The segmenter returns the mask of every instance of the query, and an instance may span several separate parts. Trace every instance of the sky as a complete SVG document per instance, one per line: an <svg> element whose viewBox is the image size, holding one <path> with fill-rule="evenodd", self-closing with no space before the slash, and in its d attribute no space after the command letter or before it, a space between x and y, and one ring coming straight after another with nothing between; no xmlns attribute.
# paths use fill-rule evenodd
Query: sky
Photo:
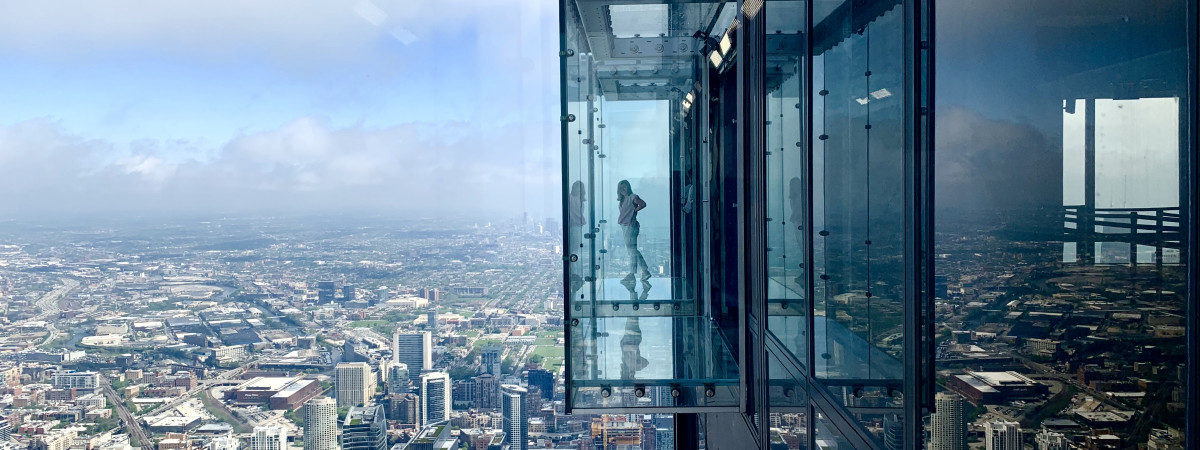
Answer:
<svg viewBox="0 0 1200 450"><path fill-rule="evenodd" d="M180 213L223 214L251 213L444 215L558 215L561 171L558 114L557 2L553 0L444 0L437 2L366 0L228 0L149 2L134 0L72 1L0 2L0 170L0 219L53 215Z"/></svg>

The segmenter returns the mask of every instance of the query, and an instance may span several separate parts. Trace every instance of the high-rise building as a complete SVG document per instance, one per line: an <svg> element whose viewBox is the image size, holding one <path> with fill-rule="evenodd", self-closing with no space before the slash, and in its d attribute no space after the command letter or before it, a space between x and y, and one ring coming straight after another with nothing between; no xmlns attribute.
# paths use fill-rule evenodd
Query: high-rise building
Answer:
<svg viewBox="0 0 1200 450"><path fill-rule="evenodd" d="M356 291L356 287L351 284L347 284L342 287L342 292L344 301L347 302L355 301L357 298Z"/></svg>
<svg viewBox="0 0 1200 450"><path fill-rule="evenodd" d="M353 407L349 409L342 425L341 444L342 450L387 450L387 422L384 408L381 404L362 407Z"/></svg>
<svg viewBox="0 0 1200 450"><path fill-rule="evenodd" d="M511 450L526 450L527 446L529 413L526 406L527 389L514 385L502 385L501 390L501 412L503 423L503 430L506 434L506 438Z"/></svg>
<svg viewBox="0 0 1200 450"><path fill-rule="evenodd" d="M1071 440L1063 433L1044 429L1035 436L1035 446L1036 450L1071 450Z"/></svg>
<svg viewBox="0 0 1200 450"><path fill-rule="evenodd" d="M0 442L10 442L12 439L12 432L13 428L11 423L6 419L0 419Z"/></svg>
<svg viewBox="0 0 1200 450"><path fill-rule="evenodd" d="M479 372L492 374L498 377L502 376L501 370L502 362L503 348L496 346L489 346L482 349L480 355L480 361Z"/></svg>
<svg viewBox="0 0 1200 450"><path fill-rule="evenodd" d="M931 435L930 450L967 450L966 433L966 425L964 413L964 400L962 396L951 392L940 392L935 395L935 404L936 412L931 415Z"/></svg>
<svg viewBox="0 0 1200 450"><path fill-rule="evenodd" d="M318 303L323 304L334 303L337 289L336 281L319 281L317 285L318 295Z"/></svg>
<svg viewBox="0 0 1200 450"><path fill-rule="evenodd" d="M285 450L288 448L287 441L287 434L282 427L263 427L254 427L253 432L250 438L250 450Z"/></svg>
<svg viewBox="0 0 1200 450"><path fill-rule="evenodd" d="M553 373L543 369L532 369L528 371L528 384L539 388L542 398L546 400L552 400L554 396L554 386L555 378Z"/></svg>
<svg viewBox="0 0 1200 450"><path fill-rule="evenodd" d="M986 450L1023 450L1022 435L1019 423L1006 421L990 421L985 423L985 446Z"/></svg>
<svg viewBox="0 0 1200 450"><path fill-rule="evenodd" d="M338 406L336 400L326 397L317 397L305 403L303 408L304 424L303 440L304 444L304 450L337 450L338 444L336 437L337 431Z"/></svg>
<svg viewBox="0 0 1200 450"><path fill-rule="evenodd" d="M397 361L406 365L411 379L415 385L418 378L423 371L432 369L432 343L430 331L424 331L413 333L396 333L393 337L393 351Z"/></svg>
<svg viewBox="0 0 1200 450"><path fill-rule="evenodd" d="M339 363L335 369L335 378L338 406L357 406L366 404L375 395L376 379L369 364L362 362L353 362L351 363Z"/></svg>
<svg viewBox="0 0 1200 450"><path fill-rule="evenodd" d="M500 409L500 387L501 385L499 377L489 373L485 373L474 377L476 393L476 407L480 409L489 410Z"/></svg>
<svg viewBox="0 0 1200 450"><path fill-rule="evenodd" d="M452 391L451 380L447 372L433 371L420 374L420 398L422 402L421 415L421 423L425 425L449 419L452 405Z"/></svg>
<svg viewBox="0 0 1200 450"><path fill-rule="evenodd" d="M389 394L405 394L411 392L412 384L407 364L392 361L394 362L388 367L390 372L388 377L387 390Z"/></svg>

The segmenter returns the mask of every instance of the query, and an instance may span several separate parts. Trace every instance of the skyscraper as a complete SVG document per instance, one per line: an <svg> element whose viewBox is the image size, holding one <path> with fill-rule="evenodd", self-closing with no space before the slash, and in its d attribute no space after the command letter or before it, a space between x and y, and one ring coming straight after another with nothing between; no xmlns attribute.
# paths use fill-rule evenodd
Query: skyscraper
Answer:
<svg viewBox="0 0 1200 450"><path fill-rule="evenodd" d="M526 406L527 389L514 385L502 385L501 390L501 404L503 424L503 429L506 434L506 438L511 450L526 450L528 434L528 412Z"/></svg>
<svg viewBox="0 0 1200 450"><path fill-rule="evenodd" d="M348 302L356 300L356 287L351 284L347 284L342 287L343 298L345 302Z"/></svg>
<svg viewBox="0 0 1200 450"><path fill-rule="evenodd" d="M393 351L397 361L406 365L409 372L410 379L415 383L422 371L432 369L432 345L430 332L423 331L415 333L396 333L393 337Z"/></svg>
<svg viewBox="0 0 1200 450"><path fill-rule="evenodd" d="M935 405L936 411L931 418L931 435L930 450L963 450L967 449L966 438L966 426L964 412L963 397L955 393L947 392L939 392L935 398Z"/></svg>
<svg viewBox="0 0 1200 450"><path fill-rule="evenodd" d="M335 369L337 400L338 406L356 406L365 404L374 396L376 384L375 377L369 364L362 362L355 362L351 363L339 363Z"/></svg>
<svg viewBox="0 0 1200 450"><path fill-rule="evenodd" d="M502 375L501 371L502 363L502 355L503 349L500 347L490 346L482 349L481 354L480 373L490 373L498 378Z"/></svg>
<svg viewBox="0 0 1200 450"><path fill-rule="evenodd" d="M342 426L341 444L342 450L387 450L387 422L383 405L375 405L363 407L353 407L349 409Z"/></svg>
<svg viewBox="0 0 1200 450"><path fill-rule="evenodd" d="M250 450L283 450L287 449L287 435L282 427L254 427L250 440Z"/></svg>
<svg viewBox="0 0 1200 450"><path fill-rule="evenodd" d="M448 420L450 416L452 397L451 380L447 372L434 371L420 374L420 398L422 402L421 421L422 425Z"/></svg>
<svg viewBox="0 0 1200 450"><path fill-rule="evenodd" d="M1022 437L1019 423L1006 421L990 421L985 424L985 440L986 450L1023 450Z"/></svg>
<svg viewBox="0 0 1200 450"><path fill-rule="evenodd" d="M317 397L305 403L304 408L304 432L303 436L304 450L337 450L337 444L336 438L338 407L336 401L327 397Z"/></svg>

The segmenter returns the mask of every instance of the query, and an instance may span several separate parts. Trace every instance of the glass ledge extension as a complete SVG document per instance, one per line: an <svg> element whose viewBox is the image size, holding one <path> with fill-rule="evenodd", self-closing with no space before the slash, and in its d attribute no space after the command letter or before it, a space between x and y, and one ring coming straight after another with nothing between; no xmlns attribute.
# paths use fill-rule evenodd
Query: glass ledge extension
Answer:
<svg viewBox="0 0 1200 450"><path fill-rule="evenodd" d="M571 379L567 380L573 409L652 408L701 407L706 408L738 407L739 373L737 364L729 348L714 325L704 317L653 317L603 317L581 318L570 326Z"/></svg>

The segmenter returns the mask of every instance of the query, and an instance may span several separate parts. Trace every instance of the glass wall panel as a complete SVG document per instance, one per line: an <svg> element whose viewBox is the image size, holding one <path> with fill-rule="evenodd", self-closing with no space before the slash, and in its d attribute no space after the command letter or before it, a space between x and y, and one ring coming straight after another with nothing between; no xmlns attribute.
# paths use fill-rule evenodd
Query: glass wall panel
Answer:
<svg viewBox="0 0 1200 450"><path fill-rule="evenodd" d="M568 217L568 307L571 366L568 374L569 408L582 409L706 407L733 409L740 404L737 362L726 333L716 326L700 286L708 271L695 257L701 246L700 213L711 195L697 187L702 156L708 147L706 129L711 103L721 106L708 87L708 72L721 64L712 64L711 51L734 58L719 42L735 16L736 2L641 2L599 1L563 1L564 115L564 156L569 188L564 202Z"/></svg>
<svg viewBox="0 0 1200 450"><path fill-rule="evenodd" d="M765 127L767 197L767 258L768 330L799 367L807 367L808 281L804 269L806 257L808 189L805 173L807 161L803 108L805 45L805 1L769 1L766 5Z"/></svg>
<svg viewBox="0 0 1200 450"><path fill-rule="evenodd" d="M902 396L898 395L903 377L905 271L905 140L906 134L904 82L904 8L897 2L817 2L818 23L814 23L812 107L812 243L814 280L813 361L815 378L833 399L849 409L853 418L880 443L902 439Z"/></svg>
<svg viewBox="0 0 1200 450"><path fill-rule="evenodd" d="M1023 0L1004 2L937 2L936 277L939 393L934 426L945 442L977 442L990 430L1014 427L1039 446L1068 442L1094 448L1183 448L1186 381L1187 284L1182 221L1191 194L1184 169L1193 155L1188 147L1187 84L1186 0L1054 2ZM961 408L965 424L947 420Z"/></svg>

